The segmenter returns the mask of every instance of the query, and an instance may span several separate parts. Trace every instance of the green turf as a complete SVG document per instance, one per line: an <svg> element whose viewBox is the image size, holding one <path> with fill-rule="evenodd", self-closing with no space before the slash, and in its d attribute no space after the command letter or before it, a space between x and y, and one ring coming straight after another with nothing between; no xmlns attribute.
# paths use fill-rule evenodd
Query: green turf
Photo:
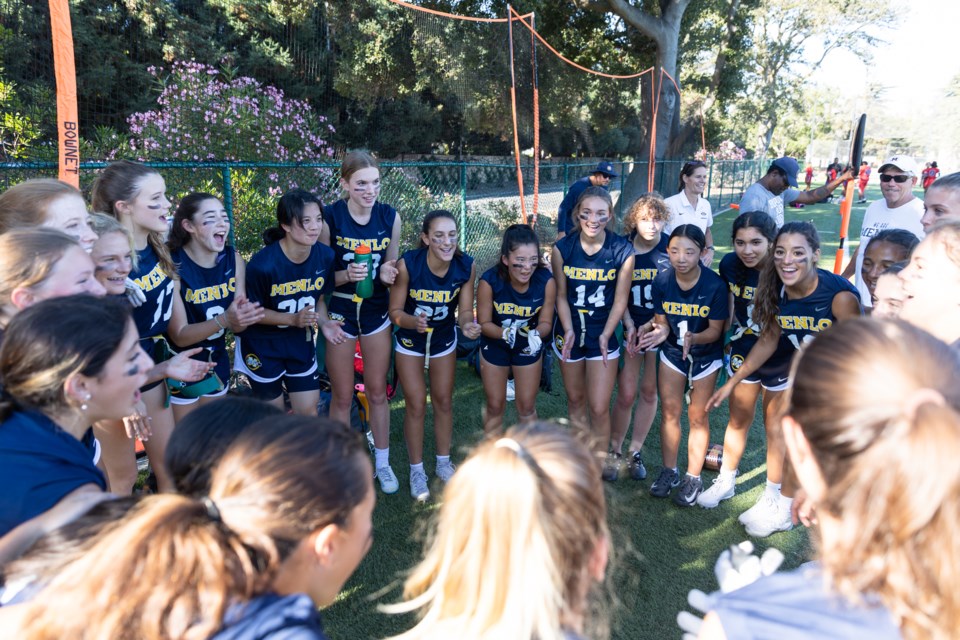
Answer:
<svg viewBox="0 0 960 640"><path fill-rule="evenodd" d="M605 585L598 597L608 620L612 639L676 638L681 634L674 623L677 612L686 607L686 592L695 587L709 591L716 588L712 568L717 555L725 548L748 537L735 517L757 500L765 480L763 424L758 420L751 430L738 481L737 495L714 510L676 508L670 501L654 499L646 493L652 478L640 483L627 479L605 486L614 551ZM409 628L412 618L380 614L376 604L399 601L403 574L421 557L424 535L438 505L418 505L409 497L406 471L408 463L402 438L403 398L397 399L391 406L391 459L402 485L398 493L389 497L379 493L374 519L375 537L373 547L345 588L337 603L325 612L325 623L332 638L371 638L388 636ZM457 369L454 401L456 461L461 461L471 446L480 439L483 392L479 377L462 362ZM820 204L799 209L787 208L786 220L812 220L821 232L823 247L822 268L832 269L839 228L838 204ZM808 559L810 551L806 530L793 530L757 542L760 549L773 545L786 553L785 567L794 567ZM538 414L543 418L566 418L566 403L559 371L555 367L554 392L538 397ZM718 259L730 249L730 228L736 211L718 214L713 229ZM659 459L659 413L643 453L652 477ZM728 414L725 408L711 413L711 442L721 442ZM850 226L855 246L865 205L854 205ZM433 448L428 410L425 459L428 471L432 474ZM512 402L504 419L507 425L517 418ZM679 461L685 462L686 419ZM879 188L868 189L868 201L879 197ZM704 480L708 486L715 474L706 470ZM440 486L433 484L435 497L440 494Z"/></svg>

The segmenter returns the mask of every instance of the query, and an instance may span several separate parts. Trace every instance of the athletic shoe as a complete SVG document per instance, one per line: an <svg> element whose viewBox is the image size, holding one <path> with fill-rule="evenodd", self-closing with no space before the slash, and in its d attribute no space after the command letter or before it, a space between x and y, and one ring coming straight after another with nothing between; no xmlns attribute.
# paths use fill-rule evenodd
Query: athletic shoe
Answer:
<svg viewBox="0 0 960 640"><path fill-rule="evenodd" d="M734 497L735 492L736 474L725 474L721 473L718 477L714 479L711 487L702 492L697 499L697 504L704 508L716 508L721 501Z"/></svg>
<svg viewBox="0 0 960 640"><path fill-rule="evenodd" d="M430 499L430 494L427 475L424 471L415 471L411 470L410 475L410 482L411 496L418 501L425 502Z"/></svg>
<svg viewBox="0 0 960 640"><path fill-rule="evenodd" d="M619 476L622 457L622 454L616 453L611 451L607 453L604 463L601 476L603 481L616 482Z"/></svg>
<svg viewBox="0 0 960 640"><path fill-rule="evenodd" d="M508 379L506 389L506 401L515 401L515 383L514 379Z"/></svg>
<svg viewBox="0 0 960 640"><path fill-rule="evenodd" d="M755 504L744 512L738 516L738 521L742 524L746 526L755 518L761 514L766 513L773 509L775 505L766 504L771 501L776 502L776 495L766 488Z"/></svg>
<svg viewBox="0 0 960 640"><path fill-rule="evenodd" d="M453 476L456 470L456 466L451 462L448 461L444 463L438 463L435 470L436 476L442 480L445 485Z"/></svg>
<svg viewBox="0 0 960 640"><path fill-rule="evenodd" d="M392 494L397 492L399 488L399 482L392 469L389 465L387 465L376 469L375 475L379 482L382 491L386 494Z"/></svg>
<svg viewBox="0 0 960 640"><path fill-rule="evenodd" d="M696 478L689 475L685 474L679 489L672 499L675 504L682 507L692 507L697 501L698 497L702 491L703 487L701 478Z"/></svg>
<svg viewBox="0 0 960 640"><path fill-rule="evenodd" d="M777 497L771 496L769 500L763 501L763 510L755 513L746 524L746 531L749 536L763 538L779 531L787 531L793 528L789 506L785 508Z"/></svg>
<svg viewBox="0 0 960 640"><path fill-rule="evenodd" d="M643 463L640 451L634 451L630 456L628 464L628 468L630 476L633 480L644 480L647 476L647 471Z"/></svg>
<svg viewBox="0 0 960 640"><path fill-rule="evenodd" d="M664 498L669 496L672 489L680 484L680 477L678 471L663 467L657 478L651 486L649 491L652 496L660 498Z"/></svg>

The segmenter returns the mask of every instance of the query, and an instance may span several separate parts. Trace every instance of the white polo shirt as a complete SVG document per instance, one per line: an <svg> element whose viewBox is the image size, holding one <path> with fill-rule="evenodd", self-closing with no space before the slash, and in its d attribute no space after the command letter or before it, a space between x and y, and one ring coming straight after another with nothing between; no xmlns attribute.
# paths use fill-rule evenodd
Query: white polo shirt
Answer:
<svg viewBox="0 0 960 640"><path fill-rule="evenodd" d="M665 203L670 212L671 216L663 231L668 235L677 227L684 224L692 224L698 226L704 233L713 225L712 208L707 198L699 197L696 206L691 205L685 193L682 191L677 194L665 199Z"/></svg>

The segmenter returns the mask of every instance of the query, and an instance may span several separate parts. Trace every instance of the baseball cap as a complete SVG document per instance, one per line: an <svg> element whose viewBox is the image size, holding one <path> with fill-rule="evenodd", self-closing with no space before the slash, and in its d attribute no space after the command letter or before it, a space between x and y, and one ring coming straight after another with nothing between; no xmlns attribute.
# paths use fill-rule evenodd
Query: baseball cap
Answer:
<svg viewBox="0 0 960 640"><path fill-rule="evenodd" d="M880 167L879 172L881 173L886 169L892 167L912 176L918 176L918 169L916 161L910 156L906 155L894 155L887 159Z"/></svg>
<svg viewBox="0 0 960 640"><path fill-rule="evenodd" d="M799 171L799 166L797 161L791 157L782 157L772 161L772 166L777 168L784 172L788 183L792 188L798 188L797 175Z"/></svg>
<svg viewBox="0 0 960 640"><path fill-rule="evenodd" d="M600 173L605 175L611 178L615 178L619 175L614 171L614 166L611 162L605 161L601 161L596 168L592 173Z"/></svg>

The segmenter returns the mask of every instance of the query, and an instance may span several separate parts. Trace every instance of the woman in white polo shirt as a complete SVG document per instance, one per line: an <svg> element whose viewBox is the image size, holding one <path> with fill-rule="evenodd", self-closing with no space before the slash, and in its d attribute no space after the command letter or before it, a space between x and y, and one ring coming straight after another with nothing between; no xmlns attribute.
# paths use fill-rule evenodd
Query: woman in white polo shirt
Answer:
<svg viewBox="0 0 960 640"><path fill-rule="evenodd" d="M692 224L697 226L704 232L706 239L706 249L701 260L702 264L709 268L712 264L714 253L714 246L711 228L713 222L712 209L708 200L702 197L707 181L707 169L705 163L701 161L687 161L681 171L679 181L679 193L664 200L670 212L671 216L663 232L668 235L677 227L684 224Z"/></svg>

